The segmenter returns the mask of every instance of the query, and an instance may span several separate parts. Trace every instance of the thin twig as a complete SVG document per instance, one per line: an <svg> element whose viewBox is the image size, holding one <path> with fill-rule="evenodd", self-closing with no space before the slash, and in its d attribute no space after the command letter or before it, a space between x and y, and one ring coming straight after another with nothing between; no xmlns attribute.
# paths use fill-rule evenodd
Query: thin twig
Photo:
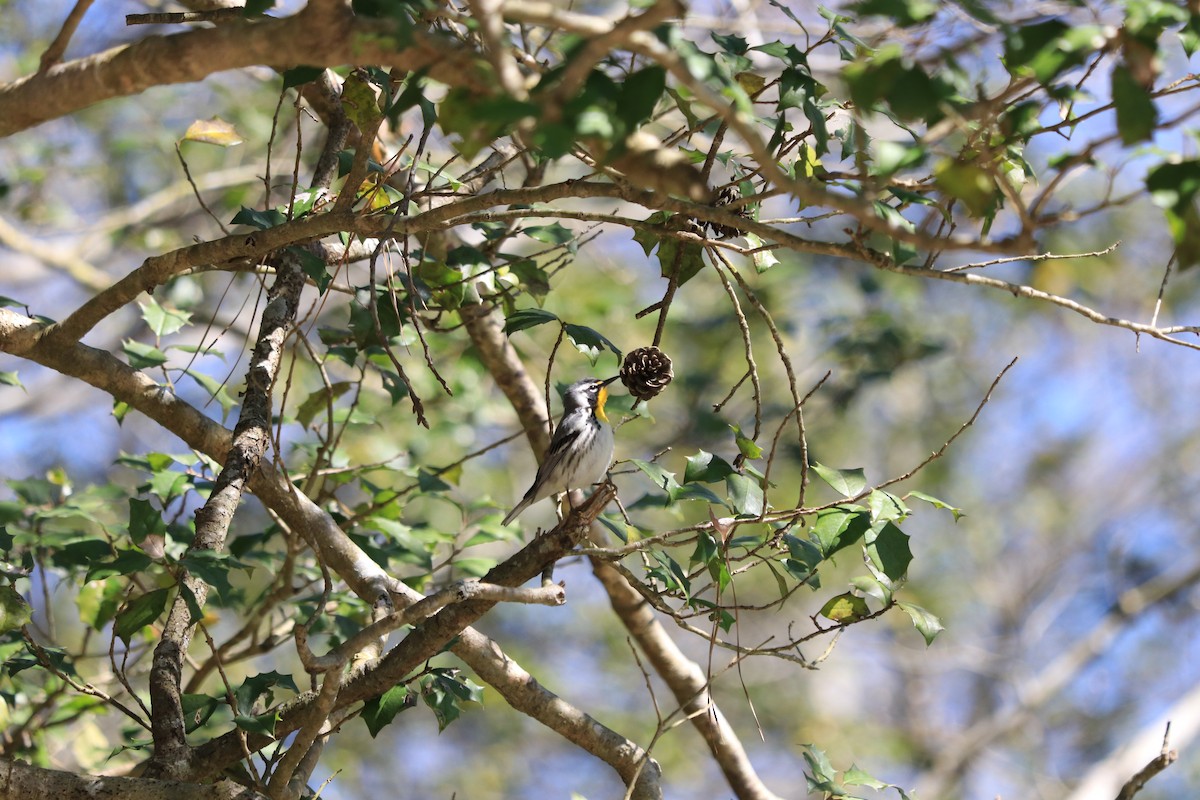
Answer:
<svg viewBox="0 0 1200 800"><path fill-rule="evenodd" d="M1169 748L1170 723L1168 722L1164 733L1162 747L1160 753L1124 784L1117 796L1116 800L1130 800L1153 778L1177 760L1178 752Z"/></svg>
<svg viewBox="0 0 1200 800"><path fill-rule="evenodd" d="M93 0L78 0L72 9L55 38L43 53L40 59L38 73L44 73L60 61L68 46L70 41L87 11L92 4Z"/></svg>

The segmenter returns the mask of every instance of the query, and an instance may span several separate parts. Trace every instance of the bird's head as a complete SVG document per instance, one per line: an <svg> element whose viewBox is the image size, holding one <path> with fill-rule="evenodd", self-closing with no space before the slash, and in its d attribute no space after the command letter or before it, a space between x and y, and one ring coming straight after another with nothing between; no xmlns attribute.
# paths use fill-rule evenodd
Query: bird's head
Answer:
<svg viewBox="0 0 1200 800"><path fill-rule="evenodd" d="M592 378L583 379L572 384L568 387L564 395L564 413L569 412L578 408L592 408L597 417L603 421L609 422L604 409L608 394L607 386L620 376L615 376L604 380Z"/></svg>

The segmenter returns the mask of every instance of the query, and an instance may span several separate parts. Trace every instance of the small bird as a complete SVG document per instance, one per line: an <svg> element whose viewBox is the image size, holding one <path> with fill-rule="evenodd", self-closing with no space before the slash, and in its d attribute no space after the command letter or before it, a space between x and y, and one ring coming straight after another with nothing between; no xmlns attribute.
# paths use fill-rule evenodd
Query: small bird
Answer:
<svg viewBox="0 0 1200 800"><path fill-rule="evenodd" d="M606 473L611 462L614 449L614 436L604 409L608 394L607 386L620 376L615 376L606 380L587 378L571 384L564 393L564 412L554 433L548 450L531 486L517 506L505 517L502 524L507 525L529 506L542 499L574 488L580 488L600 481Z"/></svg>

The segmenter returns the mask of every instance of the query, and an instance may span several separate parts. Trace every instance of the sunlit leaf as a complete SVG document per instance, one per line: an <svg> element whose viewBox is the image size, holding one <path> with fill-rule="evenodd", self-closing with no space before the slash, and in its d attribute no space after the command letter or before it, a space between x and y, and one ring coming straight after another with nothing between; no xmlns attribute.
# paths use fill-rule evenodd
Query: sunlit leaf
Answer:
<svg viewBox="0 0 1200 800"><path fill-rule="evenodd" d="M863 468L837 469L816 462L812 463L812 470L826 483L845 497L852 497L862 492L866 485L865 474Z"/></svg>
<svg viewBox="0 0 1200 800"><path fill-rule="evenodd" d="M819 511L811 529L811 535L820 548L823 557L827 558L842 549L856 542L863 537L870 528L871 522L869 512L857 507L835 507Z"/></svg>
<svg viewBox="0 0 1200 800"><path fill-rule="evenodd" d="M825 617L836 623L851 623L870 615L870 611L863 599L847 592L832 598L823 605L819 612L820 615Z"/></svg>
<svg viewBox="0 0 1200 800"><path fill-rule="evenodd" d="M3 583L0 587L0 633L7 633L28 624L32 618L32 609L16 589L9 585Z"/></svg>
<svg viewBox="0 0 1200 800"><path fill-rule="evenodd" d="M228 147L241 144L244 140L232 124L215 117L206 121L198 120L190 124L183 137L183 141L192 141L211 144L223 147Z"/></svg>
<svg viewBox="0 0 1200 800"><path fill-rule="evenodd" d="M142 317L153 332L159 337L177 332L190 321L192 313L160 305L152 296L143 302L139 300L138 304L142 311Z"/></svg>
<svg viewBox="0 0 1200 800"><path fill-rule="evenodd" d="M918 605L901 601L896 604L908 614L918 632L922 635L928 646L944 628L939 618Z"/></svg>

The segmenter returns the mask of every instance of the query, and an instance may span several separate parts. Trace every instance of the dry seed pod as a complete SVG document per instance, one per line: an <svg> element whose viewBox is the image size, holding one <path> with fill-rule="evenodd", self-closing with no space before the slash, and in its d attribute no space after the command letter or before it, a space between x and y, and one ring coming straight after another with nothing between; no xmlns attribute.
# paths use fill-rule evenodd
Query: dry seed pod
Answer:
<svg viewBox="0 0 1200 800"><path fill-rule="evenodd" d="M652 346L635 349L626 355L620 371L621 381L631 395L641 400L646 401L659 394L673 379L672 361L659 347Z"/></svg>

